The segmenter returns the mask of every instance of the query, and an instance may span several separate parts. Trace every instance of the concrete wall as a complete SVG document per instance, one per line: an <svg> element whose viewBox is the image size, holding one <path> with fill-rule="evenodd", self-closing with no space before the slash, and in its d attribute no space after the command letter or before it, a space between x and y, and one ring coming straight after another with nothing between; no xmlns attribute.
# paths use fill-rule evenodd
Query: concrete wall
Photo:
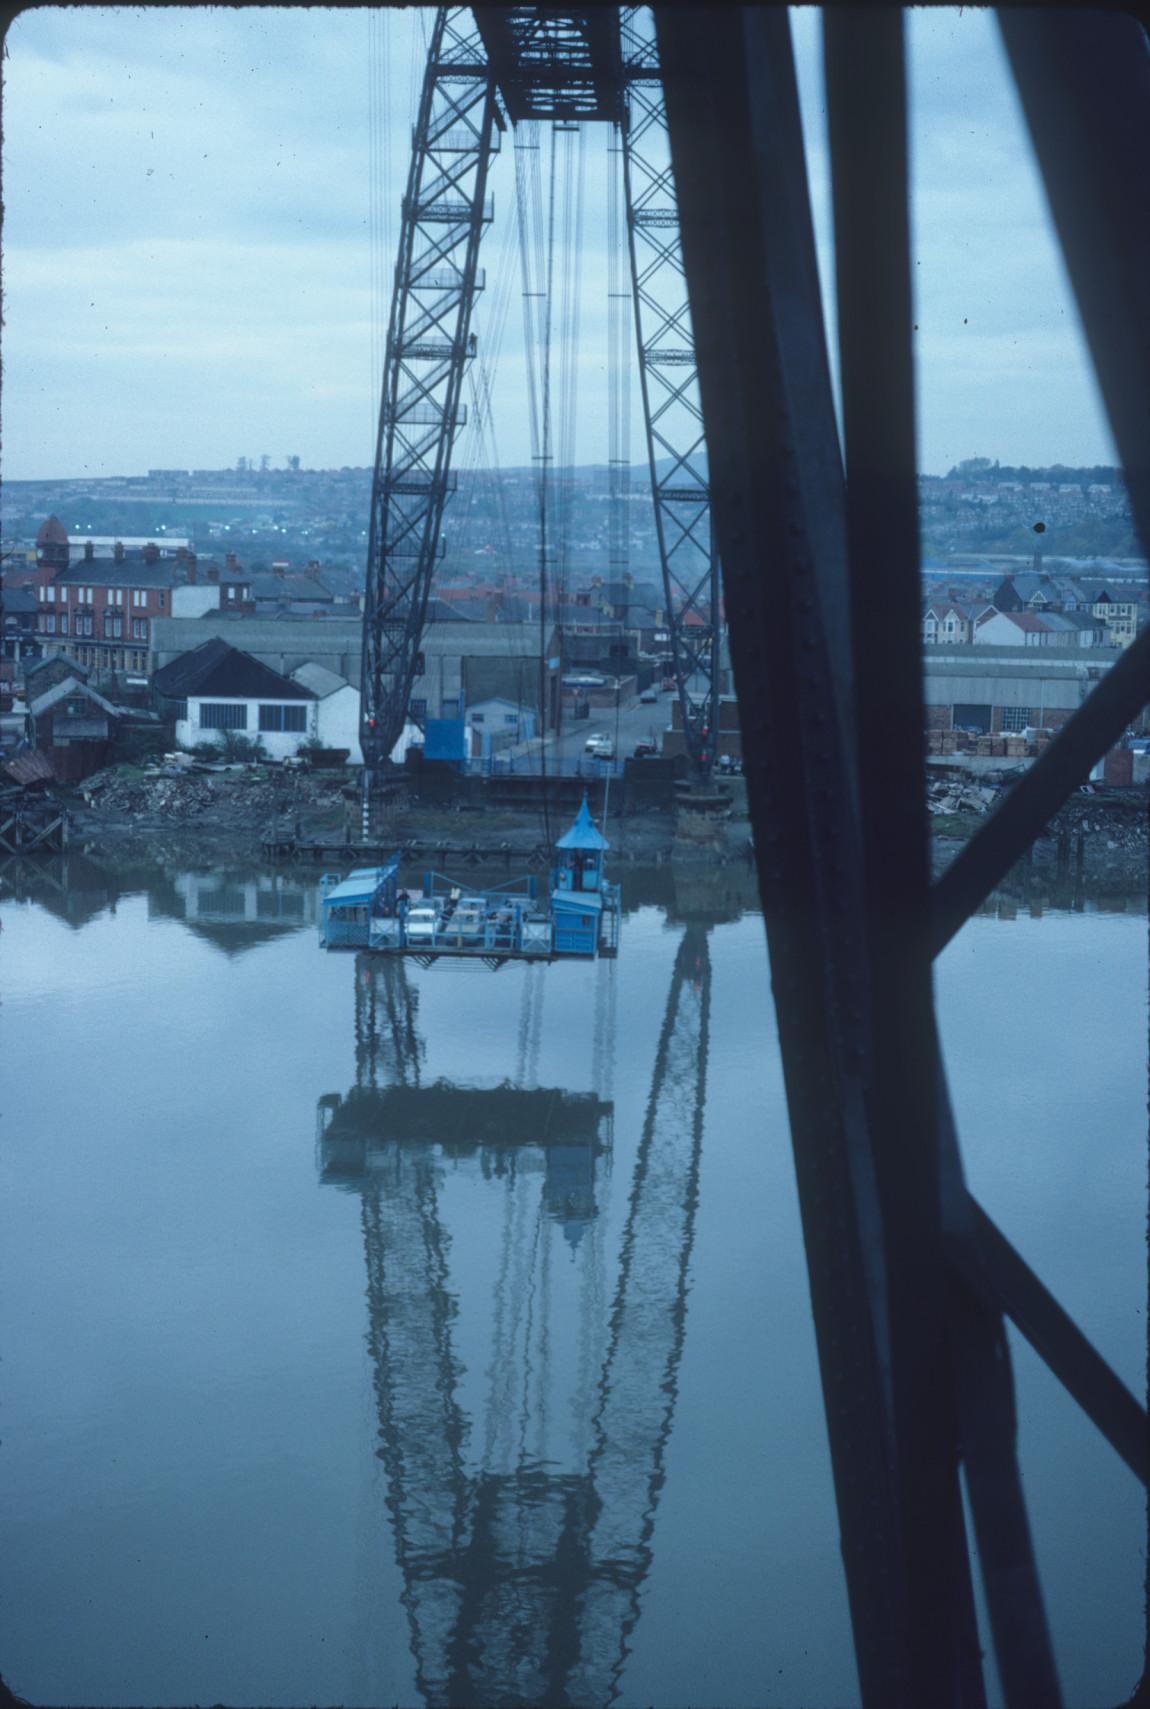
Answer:
<svg viewBox="0 0 1150 1709"><path fill-rule="evenodd" d="M279 760L295 756L303 742L317 736L317 702L305 702L305 729L298 732L261 731L259 727L259 705L264 704L277 705L289 703L270 700L263 702L249 700L242 702L247 708L247 726L232 733L254 742L259 737L264 751L269 758ZM205 705L238 704L237 697L216 697L189 697L187 703L188 717L176 723L176 740L189 748L205 740L223 748L227 731L201 727L201 707Z"/></svg>
<svg viewBox="0 0 1150 1709"><path fill-rule="evenodd" d="M360 695L358 690L349 686L331 693L316 704L316 723L318 739L324 747L349 750L349 764L362 765L362 752L359 739Z"/></svg>

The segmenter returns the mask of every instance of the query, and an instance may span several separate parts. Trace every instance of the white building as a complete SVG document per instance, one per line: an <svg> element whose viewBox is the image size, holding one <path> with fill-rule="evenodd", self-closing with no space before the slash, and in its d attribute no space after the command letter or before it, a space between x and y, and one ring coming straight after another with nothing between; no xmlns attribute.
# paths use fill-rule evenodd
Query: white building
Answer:
<svg viewBox="0 0 1150 1709"><path fill-rule="evenodd" d="M360 693L345 678L317 663L305 663L290 673L291 680L309 690L316 697L315 716L316 736L324 748L349 750L349 763L359 766L364 762L360 742Z"/></svg>
<svg viewBox="0 0 1150 1709"><path fill-rule="evenodd" d="M188 749L206 741L224 748L230 735L257 742L270 759L280 760L295 756L303 744L318 740L318 698L312 689L283 675L215 637L154 673L153 686L164 699L176 704L176 740Z"/></svg>

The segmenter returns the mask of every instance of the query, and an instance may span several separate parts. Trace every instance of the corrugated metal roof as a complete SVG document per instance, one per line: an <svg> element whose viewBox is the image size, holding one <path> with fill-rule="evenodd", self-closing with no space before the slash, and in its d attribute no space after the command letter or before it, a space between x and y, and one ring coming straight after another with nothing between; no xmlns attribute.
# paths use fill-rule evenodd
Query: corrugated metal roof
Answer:
<svg viewBox="0 0 1150 1709"><path fill-rule="evenodd" d="M319 698L325 698L343 688L350 686L346 678L318 663L310 662L298 667L289 673L292 679L310 689Z"/></svg>

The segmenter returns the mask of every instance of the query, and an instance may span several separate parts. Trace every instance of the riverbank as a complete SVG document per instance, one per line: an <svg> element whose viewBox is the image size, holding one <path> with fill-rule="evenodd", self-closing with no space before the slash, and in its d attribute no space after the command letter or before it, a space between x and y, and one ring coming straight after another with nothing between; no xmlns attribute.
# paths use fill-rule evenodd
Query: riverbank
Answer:
<svg viewBox="0 0 1150 1709"><path fill-rule="evenodd" d="M156 773L124 766L95 775L66 797L72 846L97 854L204 861L261 857L267 839L276 834L298 844L354 845L358 838L359 806L343 775L242 766L227 769ZM1148 868L1147 791L1143 789L1076 793L1051 821L1019 867L1040 883L1081 876L1087 885L1132 891L1145 889ZM410 850L413 857L442 866L465 861L486 863L545 851L549 830L541 810L420 803L388 807L376 824L372 842ZM739 789L726 818L655 806L621 810L622 790L608 805L606 826L613 861L646 864L723 864L748 860L750 828ZM932 863L937 876L997 805L1000 792L983 787L932 801ZM561 829L552 810L550 832Z"/></svg>

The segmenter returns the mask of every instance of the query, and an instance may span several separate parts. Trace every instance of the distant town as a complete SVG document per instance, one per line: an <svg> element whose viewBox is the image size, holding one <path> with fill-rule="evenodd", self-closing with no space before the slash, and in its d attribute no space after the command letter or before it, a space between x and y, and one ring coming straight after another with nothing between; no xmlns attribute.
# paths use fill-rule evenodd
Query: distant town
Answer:
<svg viewBox="0 0 1150 1709"><path fill-rule="evenodd" d="M40 769L69 785L128 754L219 750L283 761L315 748L359 765L360 641L372 475L370 469L304 470L294 455L274 469L266 456L223 470L154 469L140 476L6 483L3 492L4 631L0 683L0 731L8 764L36 752ZM410 746L459 768L537 765L544 747L562 761L682 760L686 743L671 671L667 617L647 471L636 465L614 495L605 465L556 472L553 483L554 546L541 610L536 480L531 469L461 469L450 504L402 758ZM927 755L953 764L1032 760L1150 618L1150 596L1121 473L1112 467L1028 469L972 457L942 477L920 477ZM742 744L723 634L717 755L720 771L738 773ZM1107 763L1108 782L1140 782L1146 756L1129 752L1146 719Z"/></svg>

